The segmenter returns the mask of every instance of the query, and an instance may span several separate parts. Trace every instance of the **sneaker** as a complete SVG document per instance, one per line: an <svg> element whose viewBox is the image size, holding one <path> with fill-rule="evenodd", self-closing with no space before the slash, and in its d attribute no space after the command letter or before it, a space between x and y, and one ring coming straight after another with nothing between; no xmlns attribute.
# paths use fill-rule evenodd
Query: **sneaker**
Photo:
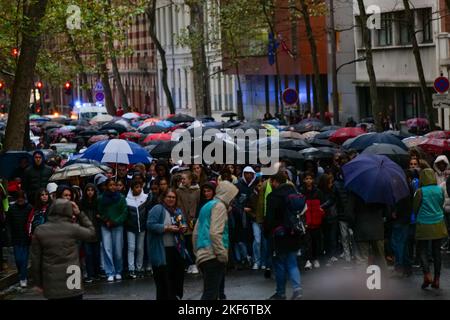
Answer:
<svg viewBox="0 0 450 320"><path fill-rule="evenodd" d="M292 298L291 296L291 300L298 300L302 299L303 295L302 293L302 289L298 289L300 290L295 290L293 293Z"/></svg>
<svg viewBox="0 0 450 320"><path fill-rule="evenodd" d="M27 286L27 280L20 280L20 287L22 288L26 288Z"/></svg>
<svg viewBox="0 0 450 320"><path fill-rule="evenodd" d="M193 265L189 265L189 266L186 272L189 274L192 274Z"/></svg>
<svg viewBox="0 0 450 320"><path fill-rule="evenodd" d="M252 268L252 270L258 270L259 268L257 263L255 263Z"/></svg>
<svg viewBox="0 0 450 320"><path fill-rule="evenodd" d="M299 257L302 256L302 250L300 249L298 250L296 255Z"/></svg>
<svg viewBox="0 0 450 320"><path fill-rule="evenodd" d="M265 264L264 266L263 264L261 267L261 270L265 270L266 268Z"/></svg>
<svg viewBox="0 0 450 320"><path fill-rule="evenodd" d="M192 269L191 273L194 274L199 274L199 271L196 265L192 265Z"/></svg>
<svg viewBox="0 0 450 320"><path fill-rule="evenodd" d="M128 276L129 276L130 279L136 279L137 277L136 273L134 271L130 271Z"/></svg>
<svg viewBox="0 0 450 320"><path fill-rule="evenodd" d="M339 259L334 256L333 255L330 259L331 262L337 262L338 260Z"/></svg>
<svg viewBox="0 0 450 320"><path fill-rule="evenodd" d="M314 266L314 268L320 268L320 264L318 260L314 260L313 264Z"/></svg>
<svg viewBox="0 0 450 320"><path fill-rule="evenodd" d="M311 270L312 269L312 265L310 261L308 260L305 265L304 269L307 270Z"/></svg>
<svg viewBox="0 0 450 320"><path fill-rule="evenodd" d="M286 296L284 295L280 295L276 293L269 298L266 300L286 300Z"/></svg>
<svg viewBox="0 0 450 320"><path fill-rule="evenodd" d="M108 276L107 281L110 282L114 282L114 276Z"/></svg>
<svg viewBox="0 0 450 320"><path fill-rule="evenodd" d="M115 277L115 280L120 281L122 280L122 276L119 274L118 273Z"/></svg>

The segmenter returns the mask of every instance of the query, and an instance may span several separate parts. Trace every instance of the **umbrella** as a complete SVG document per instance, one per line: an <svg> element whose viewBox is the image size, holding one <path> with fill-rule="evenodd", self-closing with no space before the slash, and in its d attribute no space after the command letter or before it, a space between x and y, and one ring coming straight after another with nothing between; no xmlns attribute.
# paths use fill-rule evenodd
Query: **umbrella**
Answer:
<svg viewBox="0 0 450 320"><path fill-rule="evenodd" d="M64 126L59 129L61 131L73 131L77 129L75 126L67 125L68 126Z"/></svg>
<svg viewBox="0 0 450 320"><path fill-rule="evenodd" d="M280 160L281 159L286 159L299 160L303 160L305 159L303 155L295 151L286 149L279 149L278 151ZM272 150L271 152L273 155L274 150ZM275 151L276 153L276 150Z"/></svg>
<svg viewBox="0 0 450 320"><path fill-rule="evenodd" d="M301 121L301 122L294 126L294 130L299 132L302 133L310 131L318 131L326 125L321 121L317 119L309 118L311 119L305 119Z"/></svg>
<svg viewBox="0 0 450 320"><path fill-rule="evenodd" d="M156 126L148 126L142 129L139 129L139 131L146 134L161 133L166 132L167 130L167 128L162 127L158 126L154 125Z"/></svg>
<svg viewBox="0 0 450 320"><path fill-rule="evenodd" d="M144 144L148 144L151 141L157 140L166 141L170 141L172 137L172 135L167 133L161 133L157 134L151 134L149 135L144 139L142 143Z"/></svg>
<svg viewBox="0 0 450 320"><path fill-rule="evenodd" d="M319 132L321 133L317 135L316 134L315 138L320 139L329 139L331 135L335 132L337 131L335 130L330 130L326 131Z"/></svg>
<svg viewBox="0 0 450 320"><path fill-rule="evenodd" d="M23 151L9 151L0 154L0 177L6 179L13 178L14 172L18 168L20 163L23 158L27 159L30 165L33 161L32 155L30 153Z"/></svg>
<svg viewBox="0 0 450 320"><path fill-rule="evenodd" d="M52 121L48 122L47 122L42 125L42 128L45 130L56 128L60 128L64 126L63 125Z"/></svg>
<svg viewBox="0 0 450 320"><path fill-rule="evenodd" d="M347 128L342 128L337 130L330 136L329 140L335 143L340 144L344 143L347 139L353 138L365 133L361 128L353 127L345 127Z"/></svg>
<svg viewBox="0 0 450 320"><path fill-rule="evenodd" d="M103 163L118 163L127 164L146 163L150 163L151 159L147 151L137 144L126 140L116 139L111 139L113 140L101 141L96 143L88 148L83 154L81 158L96 160Z"/></svg>
<svg viewBox="0 0 450 320"><path fill-rule="evenodd" d="M225 113L224 113L220 116L223 117L236 117L239 115L233 112L227 112Z"/></svg>
<svg viewBox="0 0 450 320"><path fill-rule="evenodd" d="M166 128L171 128L175 126L175 123L171 121L165 120L161 120L163 121L159 121L155 123L155 125Z"/></svg>
<svg viewBox="0 0 450 320"><path fill-rule="evenodd" d="M123 133L127 131L127 127L124 126L124 125L117 123L109 123L104 125L103 125L100 130L102 131L109 130L114 130L120 133Z"/></svg>
<svg viewBox="0 0 450 320"><path fill-rule="evenodd" d="M422 149L424 151L431 154L439 155L447 151L450 151L450 140L440 139L427 138L427 139L418 145L418 147Z"/></svg>
<svg viewBox="0 0 450 320"><path fill-rule="evenodd" d="M390 159L403 167L407 166L409 159L409 153L403 149L398 146L389 144L375 144L370 146L363 151L362 154L369 154L384 155L390 158Z"/></svg>
<svg viewBox="0 0 450 320"><path fill-rule="evenodd" d="M402 140L403 143L409 148L415 147L419 145L423 142L429 139L423 136L412 136L414 137L409 137Z"/></svg>
<svg viewBox="0 0 450 320"><path fill-rule="evenodd" d="M204 115L199 115L201 116L197 116L196 119L199 120L204 123L207 122L214 122L215 120L212 116Z"/></svg>
<svg viewBox="0 0 450 320"><path fill-rule="evenodd" d="M391 134L381 133L366 133L368 134L363 134L351 140L347 140L343 145L344 148L350 149L354 149L358 151L362 151L369 146L375 143L382 143L393 144L398 146L406 150L408 149L404 143L400 139L395 136Z"/></svg>
<svg viewBox="0 0 450 320"><path fill-rule="evenodd" d="M342 167L345 182L345 186L362 198L367 203L380 203L393 205L410 194L409 188L405 174L402 168L387 157L382 155L368 155L364 154L357 157Z"/></svg>
<svg viewBox="0 0 450 320"><path fill-rule="evenodd" d="M192 122L196 120L192 116L185 114L180 114L182 113L178 114L168 118L166 119L169 120L171 122L176 124L179 123L188 122Z"/></svg>
<svg viewBox="0 0 450 320"><path fill-rule="evenodd" d="M121 117L123 118L131 120L132 119L136 119L140 117L141 116L137 113L133 112L128 112L130 113L126 113Z"/></svg>
<svg viewBox="0 0 450 320"><path fill-rule="evenodd" d="M122 119L114 121L115 124L118 124L128 129L129 128L131 127L130 123L126 120L125 119Z"/></svg>
<svg viewBox="0 0 450 320"><path fill-rule="evenodd" d="M325 148L309 148L299 151L300 154L306 159L317 159L332 158L336 152L336 150L329 148L323 147Z"/></svg>
<svg viewBox="0 0 450 320"><path fill-rule="evenodd" d="M428 138L439 139L449 139L450 137L450 131L444 131L440 130L442 131L433 131L426 134L424 136Z"/></svg>
<svg viewBox="0 0 450 320"><path fill-rule="evenodd" d="M80 131L79 136L86 137L91 137L96 135L100 135L101 133L100 131L94 130L86 130L81 132Z"/></svg>
<svg viewBox="0 0 450 320"><path fill-rule="evenodd" d="M280 138L303 139L304 138L302 134L299 133L294 131L283 131L279 133Z"/></svg>
<svg viewBox="0 0 450 320"><path fill-rule="evenodd" d="M63 168L74 164L89 164L94 165L101 168L102 169L107 172L112 169L110 167L106 166L95 160L80 158L82 155L82 154L77 155L76 156L79 158L74 159L68 161L64 164Z"/></svg>
<svg viewBox="0 0 450 320"><path fill-rule="evenodd" d="M133 132L126 132L119 135L119 139L123 139L131 141L136 142L142 137L142 134L141 133Z"/></svg>
<svg viewBox="0 0 450 320"><path fill-rule="evenodd" d="M207 122L203 123L203 126L207 128L212 128L221 129L223 127L223 123L222 122L210 121L212 122Z"/></svg>
<svg viewBox="0 0 450 320"><path fill-rule="evenodd" d="M413 119L408 119L406 122L407 127L410 128L414 127L421 128L427 127L429 126L429 122L427 119L423 118L411 118Z"/></svg>
<svg viewBox="0 0 450 320"><path fill-rule="evenodd" d="M90 139L89 137L88 144L93 144L100 141L108 140L110 138L106 135L97 135L96 136L92 136Z"/></svg>
<svg viewBox="0 0 450 320"><path fill-rule="evenodd" d="M113 116L106 114L101 114L92 118L90 121L91 124L100 123L104 123L112 121L114 119Z"/></svg>
<svg viewBox="0 0 450 320"><path fill-rule="evenodd" d="M228 121L223 124L223 128L235 128L240 126L241 124L241 122L237 120L233 121Z"/></svg>
<svg viewBox="0 0 450 320"><path fill-rule="evenodd" d="M304 135L302 135L304 139L311 139L315 137L317 135L321 133L317 131L309 131L304 133L302 134Z"/></svg>
<svg viewBox="0 0 450 320"><path fill-rule="evenodd" d="M328 140L324 139L318 139L316 135L315 137L311 139L307 139L307 141L311 146L316 147L329 147L334 148L336 149L340 147L340 146Z"/></svg>
<svg viewBox="0 0 450 320"><path fill-rule="evenodd" d="M337 130L342 128L342 126L330 125L332 126L325 126L320 129L321 133L322 132L333 130Z"/></svg>
<svg viewBox="0 0 450 320"><path fill-rule="evenodd" d="M31 115L29 118L30 121L41 122L48 122L51 120L48 118L42 117L38 115Z"/></svg>
<svg viewBox="0 0 450 320"><path fill-rule="evenodd" d="M155 145L152 146L154 146L150 152L150 155L155 158L171 158L171 154L172 150L178 142L174 141L159 141L159 143Z"/></svg>
<svg viewBox="0 0 450 320"><path fill-rule="evenodd" d="M50 177L49 181L54 181L67 180L72 177L86 177L95 175L99 173L105 173L104 166L102 168L95 165L94 164L76 163L56 170L54 174Z"/></svg>
<svg viewBox="0 0 450 320"><path fill-rule="evenodd" d="M297 151L309 148L311 148L311 145L305 141L303 140L289 140L285 139L287 140L279 140L279 148L282 149L294 150Z"/></svg>
<svg viewBox="0 0 450 320"><path fill-rule="evenodd" d="M157 118L147 118L149 119L145 119L144 122L145 123L155 123L161 121L161 119Z"/></svg>
<svg viewBox="0 0 450 320"><path fill-rule="evenodd" d="M406 132L400 131L389 130L384 132L384 133L391 134L395 136L400 139L403 139L414 136L413 134Z"/></svg>

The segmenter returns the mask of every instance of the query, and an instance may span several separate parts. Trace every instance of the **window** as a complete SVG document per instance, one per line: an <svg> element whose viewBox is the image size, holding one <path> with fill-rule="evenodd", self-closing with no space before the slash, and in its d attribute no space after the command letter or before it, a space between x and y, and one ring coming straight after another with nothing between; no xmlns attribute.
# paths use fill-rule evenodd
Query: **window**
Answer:
<svg viewBox="0 0 450 320"><path fill-rule="evenodd" d="M405 11L398 13L399 28L400 34L400 44L403 45L410 44L411 42L411 35L409 31L408 20Z"/></svg>
<svg viewBox="0 0 450 320"><path fill-rule="evenodd" d="M423 35L422 42L425 43L433 42L432 21L432 12L431 8L424 8L426 9L421 9L419 13L419 16L422 22L422 29Z"/></svg>
<svg viewBox="0 0 450 320"><path fill-rule="evenodd" d="M383 13L381 16L381 28L378 32L378 45L381 46L385 46L392 45L392 14L390 13Z"/></svg>

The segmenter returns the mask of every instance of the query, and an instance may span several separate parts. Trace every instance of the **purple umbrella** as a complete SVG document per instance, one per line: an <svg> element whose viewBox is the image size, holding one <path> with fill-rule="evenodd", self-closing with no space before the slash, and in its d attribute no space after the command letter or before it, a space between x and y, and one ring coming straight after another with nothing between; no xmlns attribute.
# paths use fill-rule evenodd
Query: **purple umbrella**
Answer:
<svg viewBox="0 0 450 320"><path fill-rule="evenodd" d="M362 154L357 157L342 167L345 181L345 187L357 194L367 203L381 203L391 205L408 196L410 193L405 174L401 167L384 155L368 155Z"/></svg>

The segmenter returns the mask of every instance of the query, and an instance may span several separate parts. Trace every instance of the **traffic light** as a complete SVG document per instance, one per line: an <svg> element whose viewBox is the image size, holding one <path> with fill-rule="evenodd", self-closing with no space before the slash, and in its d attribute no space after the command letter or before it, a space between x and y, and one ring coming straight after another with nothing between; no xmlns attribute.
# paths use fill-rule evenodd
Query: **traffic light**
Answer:
<svg viewBox="0 0 450 320"><path fill-rule="evenodd" d="M64 90L66 95L72 95L72 83L69 81L67 81L64 86Z"/></svg>
<svg viewBox="0 0 450 320"><path fill-rule="evenodd" d="M1 81L0 82L0 92L5 88L5 84Z"/></svg>
<svg viewBox="0 0 450 320"><path fill-rule="evenodd" d="M14 47L13 49L12 47L11 54L13 57L17 57L19 54L19 49Z"/></svg>
<svg viewBox="0 0 450 320"><path fill-rule="evenodd" d="M43 87L43 83L40 81L39 80L36 84L36 88L39 90L41 90Z"/></svg>

